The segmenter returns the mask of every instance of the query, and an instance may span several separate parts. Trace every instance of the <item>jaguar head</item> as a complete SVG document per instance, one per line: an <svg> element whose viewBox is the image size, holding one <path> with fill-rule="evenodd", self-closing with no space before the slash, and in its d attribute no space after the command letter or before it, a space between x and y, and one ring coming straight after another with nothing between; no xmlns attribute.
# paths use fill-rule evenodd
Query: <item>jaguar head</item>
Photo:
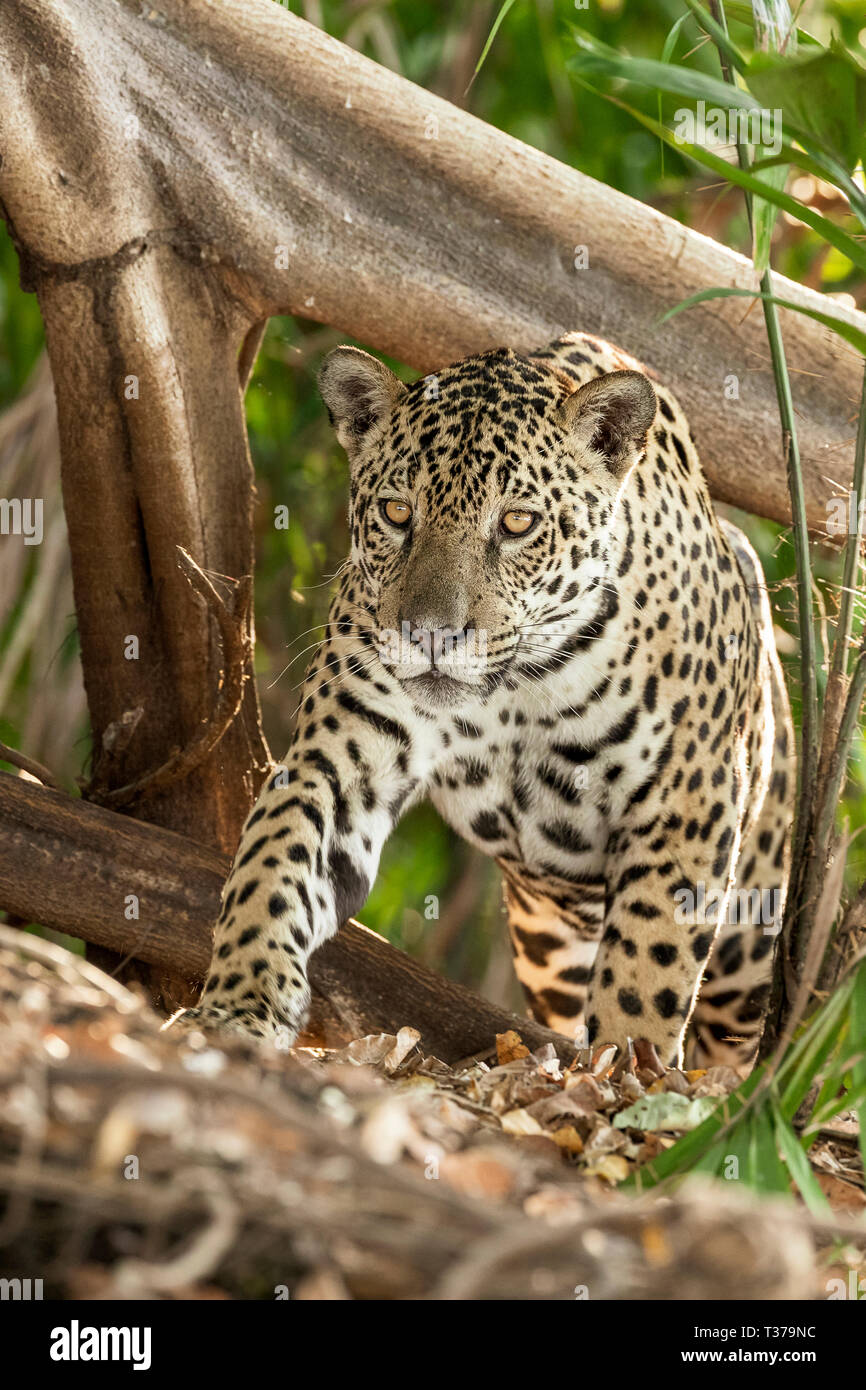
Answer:
<svg viewBox="0 0 866 1390"><path fill-rule="evenodd" d="M351 466L351 560L363 580L380 655L419 706L452 706L485 697L503 681L533 681L562 665L566 639L596 614L606 592L614 517L625 480L643 452L658 402L648 378L635 371L616 371L577 388L554 371L506 348L473 357L405 386L385 364L356 348L340 347L327 356L319 374L320 390Z"/></svg>

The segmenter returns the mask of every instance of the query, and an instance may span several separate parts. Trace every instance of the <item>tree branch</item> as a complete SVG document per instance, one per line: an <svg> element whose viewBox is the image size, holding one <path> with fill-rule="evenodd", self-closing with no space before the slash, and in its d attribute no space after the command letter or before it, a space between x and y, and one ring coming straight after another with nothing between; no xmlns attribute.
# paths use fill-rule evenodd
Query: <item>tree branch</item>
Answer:
<svg viewBox="0 0 866 1390"><path fill-rule="evenodd" d="M133 953L136 958L191 981L201 981L210 961L212 928L230 862L217 852L164 829L149 825L5 774L0 774L0 839L5 847L0 866L0 907L26 921L35 921L121 954ZM552 1041L560 1058L570 1062L576 1050L565 1038L536 1023L500 1009L469 990L430 971L358 923L350 922L311 959L311 982L314 990L313 1031L333 1044L370 1032L396 1032L407 1023L421 1030L426 1049L449 1063L491 1048L497 1032L517 1029L531 1049Z"/></svg>
<svg viewBox="0 0 866 1390"><path fill-rule="evenodd" d="M63 790L62 784L49 769L36 760L0 741L0 761L4 761L20 769L45 786L59 791Z"/></svg>

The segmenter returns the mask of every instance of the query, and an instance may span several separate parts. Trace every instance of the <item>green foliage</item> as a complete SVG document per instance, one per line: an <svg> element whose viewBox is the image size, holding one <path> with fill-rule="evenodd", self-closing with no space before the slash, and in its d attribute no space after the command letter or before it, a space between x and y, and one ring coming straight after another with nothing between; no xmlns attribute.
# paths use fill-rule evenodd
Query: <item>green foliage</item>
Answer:
<svg viewBox="0 0 866 1390"><path fill-rule="evenodd" d="M4 226L0 221L0 409L4 409L15 400L23 388L43 345L44 334L41 316L35 296L22 292L19 282L19 267L16 253Z"/></svg>
<svg viewBox="0 0 866 1390"><path fill-rule="evenodd" d="M792 59L773 54L756 53L744 70L744 76L749 88L762 106L783 109L792 131L799 132L840 163L849 175L866 155L866 71L850 51L835 41L827 49L811 50L801 57Z"/></svg>
<svg viewBox="0 0 866 1390"><path fill-rule="evenodd" d="M734 88L711 76L675 64L647 61L612 52L583 32L574 29L574 40L580 52L569 61L569 67L581 78L596 76L619 78L663 92L703 102L721 112L758 113L762 106L747 90ZM700 142L693 141L619 99L617 104L668 145L762 201L770 203L801 221L848 258L860 271L866 271L866 253L854 236L804 202L787 194L768 173L768 165L759 173L738 167ZM805 131L791 124L786 115L783 142L785 158L842 185L847 193L851 187L846 170L841 172L833 148L817 154L813 148L803 162L793 140L807 140L814 145ZM769 226L762 224L765 240L754 256L758 270L766 268L769 252ZM865 206L861 191L854 184L852 195L859 206Z"/></svg>
<svg viewBox="0 0 866 1390"><path fill-rule="evenodd" d="M666 322L682 311L703 302L728 297L739 297L762 300L807 316L836 332L861 353L866 354L866 334L854 326L836 316L806 307L777 296L764 294L752 290L729 287L718 287L701 291L680 302L664 314L660 322Z"/></svg>

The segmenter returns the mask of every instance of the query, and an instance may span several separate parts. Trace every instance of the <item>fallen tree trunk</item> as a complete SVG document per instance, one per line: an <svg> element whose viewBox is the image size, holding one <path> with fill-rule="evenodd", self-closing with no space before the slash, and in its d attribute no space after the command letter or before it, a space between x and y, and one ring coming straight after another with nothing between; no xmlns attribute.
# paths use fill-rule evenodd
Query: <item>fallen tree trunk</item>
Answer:
<svg viewBox="0 0 866 1390"><path fill-rule="evenodd" d="M107 425L89 403L110 381L87 382L93 359L114 370L113 391L144 353L145 380L155 350L173 360L172 334L181 348L154 441L171 440L171 394L193 401L186 417L226 463L226 489L241 486L241 421L224 392L229 339L270 314L290 313L328 323L425 371L490 345L533 346L563 329L578 328L614 339L657 370L687 408L713 492L724 501L787 522L790 510L772 374L762 319L734 298L706 304L662 326L660 316L684 297L712 285L758 287L751 262L673 220L541 154L366 59L267 0L168 0L136 10L109 0L7 0L0 13L0 194L28 284L40 293L61 407L64 455L73 451L75 419L89 448ZM797 410L809 525L824 530L827 496L846 491L851 474L859 369L857 355L822 326L798 314L780 312ZM776 276L780 296L866 327L866 316ZM208 418L196 372L203 348L195 324L214 336L222 361L205 359L218 407ZM155 462L142 429L143 408L124 409L133 464L144 471ZM104 545L125 539L91 512L91 524ZM184 312L172 308L171 285L183 291ZM739 380L739 398L724 389L731 375ZM194 550L187 527L173 538ZM207 524L219 535L220 513Z"/></svg>
<svg viewBox="0 0 866 1390"><path fill-rule="evenodd" d="M202 980L210 960L212 931L230 861L219 853L175 833L131 819L5 773L0 773L0 907L20 918L65 932L124 956L130 956L192 982ZM333 1046L370 1032L395 1033L408 1024L420 1030L426 1050L451 1063L492 1047L496 1033L517 1028L531 1049L552 1041L561 1059L572 1060L576 1050L565 1038L542 1026L494 1006L471 991L432 972L361 925L351 921L311 959L310 976L315 996L310 1035Z"/></svg>

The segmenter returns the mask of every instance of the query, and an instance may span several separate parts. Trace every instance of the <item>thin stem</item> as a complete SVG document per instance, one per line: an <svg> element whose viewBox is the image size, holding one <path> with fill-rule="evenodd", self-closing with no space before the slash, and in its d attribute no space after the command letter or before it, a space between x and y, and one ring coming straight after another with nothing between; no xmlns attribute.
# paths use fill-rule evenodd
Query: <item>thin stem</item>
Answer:
<svg viewBox="0 0 866 1390"><path fill-rule="evenodd" d="M863 509L861 505L866 461L866 363L864 363L864 374L858 421L852 489L857 510L857 523L854 533L848 533L845 549L841 597L833 651L831 673L839 678L847 671L848 646L852 628L854 599L858 581L863 529Z"/></svg>
<svg viewBox="0 0 866 1390"><path fill-rule="evenodd" d="M859 658L849 683L847 674L848 652L853 621L853 607L859 571L862 517L859 501L862 492L866 458L866 370L864 366L854 465L853 488L857 511L857 524L854 534L849 534L845 549L843 582L838 619L824 704L824 721L820 761L813 813L814 832L802 875L796 906L797 936L801 941L809 936L811 929L809 918L818 900L834 832L836 814L866 684L866 645L862 644Z"/></svg>
<svg viewBox="0 0 866 1390"><path fill-rule="evenodd" d="M817 768L818 734L817 655L812 613L812 583L808 528L802 471L790 385L776 305L764 300L764 310L783 431L789 491L792 505L793 533L797 581L802 700L801 747L801 769L794 845L801 848L806 844L811 816L811 806ZM768 269L762 277L762 291L773 294L771 273Z"/></svg>
<svg viewBox="0 0 866 1390"><path fill-rule="evenodd" d="M861 649L850 683L836 741L830 756L824 787L825 791L816 820L815 833L816 849L828 843L835 820L835 815L847 766L851 743L858 726L859 713L866 690L866 644ZM823 857L816 853L813 859L811 879L816 889L823 871Z"/></svg>
<svg viewBox="0 0 866 1390"><path fill-rule="evenodd" d="M765 296L773 294L772 273L768 267L761 277L762 303L772 363L782 429L792 516L797 583L802 701L800 779L795 820L794 863L799 862L810 835L818 757L818 733L817 654L812 614L812 583L808 528L802 470L790 384L777 306ZM709 0L712 14L722 32L728 35L723 0ZM736 80L723 46L717 43L724 81L736 86ZM751 162L749 149L738 140L737 149L740 166L746 170ZM750 227L754 225L751 195L745 194ZM797 944L798 957L802 960L801 943Z"/></svg>

